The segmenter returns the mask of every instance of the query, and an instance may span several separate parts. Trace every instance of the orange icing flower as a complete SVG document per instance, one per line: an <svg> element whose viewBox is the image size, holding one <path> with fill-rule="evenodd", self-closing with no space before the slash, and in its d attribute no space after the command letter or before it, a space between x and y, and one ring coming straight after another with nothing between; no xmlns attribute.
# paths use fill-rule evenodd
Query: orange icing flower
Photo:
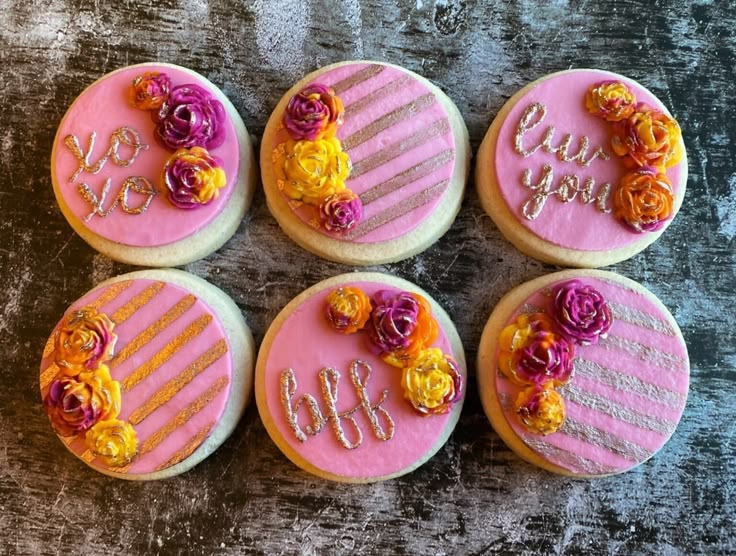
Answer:
<svg viewBox="0 0 736 556"><path fill-rule="evenodd" d="M674 199L671 182L664 173L658 173L656 169L651 167L644 167L624 175L613 197L614 216L622 220L637 232L656 231L662 228L667 220L671 218L673 209Z"/></svg>
<svg viewBox="0 0 736 556"><path fill-rule="evenodd" d="M682 158L681 131L676 121L664 113L645 104L639 102L634 113L627 119L617 123L614 127L614 135L612 139L612 148L618 156L624 157L624 164L630 168L646 166L652 166L662 169L678 164Z"/></svg>
<svg viewBox="0 0 736 556"><path fill-rule="evenodd" d="M132 105L137 108L143 110L158 110L168 98L171 90L171 80L165 73L157 72L146 72L134 80L129 93L129 98Z"/></svg>
<svg viewBox="0 0 736 556"><path fill-rule="evenodd" d="M305 203L319 206L320 202L326 197L340 192L345 189L345 181L349 176L351 164L347 153L343 152L340 142L335 136L312 141L305 140L297 141L290 140L286 142L282 154L281 151L273 163L277 179L282 182L284 194L293 199L301 200Z"/></svg>
<svg viewBox="0 0 736 556"><path fill-rule="evenodd" d="M610 80L598 83L591 86L586 93L585 102L586 107L589 112L610 122L616 122L629 117L633 114L637 102L634 95L623 82Z"/></svg>
<svg viewBox="0 0 736 556"><path fill-rule="evenodd" d="M84 307L69 313L61 324L55 343L54 359L57 366L61 368L67 376L77 376L80 372L93 370L103 363L111 359L117 339L117 335L113 333L114 323L104 314L91 307Z"/></svg>
<svg viewBox="0 0 736 556"><path fill-rule="evenodd" d="M337 331L343 334L352 334L363 328L370 317L371 311L371 305L369 297L359 288L351 287L341 287L331 292L326 299L328 320Z"/></svg>
<svg viewBox="0 0 736 556"><path fill-rule="evenodd" d="M459 371L456 362L438 348L429 348L421 351L408 364L403 370L402 383L405 398L410 401L416 410L424 415L437 415L447 413L462 396L462 376Z"/></svg>
<svg viewBox="0 0 736 556"><path fill-rule="evenodd" d="M408 345L403 348L396 349L387 353L382 356L383 360L390 365L400 368L405 367L416 354L432 345L437 339L439 335L439 328L436 321L432 315L431 308L427 300L420 295L415 293L408 294L417 301L418 306L418 310L416 314L416 325L413 330L408 336Z"/></svg>
<svg viewBox="0 0 736 556"><path fill-rule="evenodd" d="M564 399L554 388L551 381L540 385L531 385L520 392L515 401L515 410L521 421L530 431L544 435L556 432L562 425L565 419L566 413Z"/></svg>
<svg viewBox="0 0 736 556"><path fill-rule="evenodd" d="M135 430L128 422L115 419L111 419L99 422L86 433L86 445L93 455L102 460L105 465L112 467L121 467L130 464L137 451L137 435Z"/></svg>

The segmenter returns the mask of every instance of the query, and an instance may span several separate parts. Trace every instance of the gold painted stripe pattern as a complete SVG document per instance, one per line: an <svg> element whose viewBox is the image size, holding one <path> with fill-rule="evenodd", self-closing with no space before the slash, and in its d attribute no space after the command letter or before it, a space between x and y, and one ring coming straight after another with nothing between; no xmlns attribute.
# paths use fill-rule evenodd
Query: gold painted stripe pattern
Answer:
<svg viewBox="0 0 736 556"><path fill-rule="evenodd" d="M665 335L674 337L676 334L672 327L665 321L650 314L631 307L614 302L609 301L608 304L614 318L618 319L643 328L646 328Z"/></svg>
<svg viewBox="0 0 736 556"><path fill-rule="evenodd" d="M40 378L40 387L42 390L49 386L61 371L59 367L54 363L52 363L41 373Z"/></svg>
<svg viewBox="0 0 736 556"><path fill-rule="evenodd" d="M687 363L683 358L634 341L617 336L609 336L605 338L600 338L599 345L607 349L623 351L638 358L642 361L656 366L664 370L679 372L687 372Z"/></svg>
<svg viewBox="0 0 736 556"><path fill-rule="evenodd" d="M181 389L212 364L224 355L227 351L227 344L225 340L221 339L178 375L170 380L158 390L144 403L139 407L130 415L129 420L132 424L137 425L157 409L174 397Z"/></svg>
<svg viewBox="0 0 736 556"><path fill-rule="evenodd" d="M426 204L443 192L449 183L449 180L444 180L424 190L419 192L384 211L363 222L344 236L346 240L352 240L365 235L378 228Z"/></svg>
<svg viewBox="0 0 736 556"><path fill-rule="evenodd" d="M216 423L213 421L200 430L182 449L178 451L167 461L156 467L157 472L177 464L190 456L202 443L209 435Z"/></svg>
<svg viewBox="0 0 736 556"><path fill-rule="evenodd" d="M199 317L187 326L184 331L177 336L166 345L144 364L140 366L123 379L122 384L123 389L127 391L131 389L158 369L183 347L201 333L209 324L212 320L212 316L208 313Z"/></svg>
<svg viewBox="0 0 736 556"><path fill-rule="evenodd" d="M353 164L348 182L388 162L410 150L426 143L436 137L444 135L450 131L450 125L448 119L444 119L434 122L425 128L398 142L392 144L371 155L368 156Z"/></svg>
<svg viewBox="0 0 736 556"><path fill-rule="evenodd" d="M390 82L373 92L357 100L351 104L345 107L344 117L349 117L359 113L372 104L389 96L400 90L409 82L410 78L407 74L405 76Z"/></svg>
<svg viewBox="0 0 736 556"><path fill-rule="evenodd" d="M151 451L178 428L182 426L205 407L226 387L229 382L228 377L221 377L196 399L184 408L172 419L160 428L144 441L139 450L139 456L142 456Z"/></svg>
<svg viewBox="0 0 736 556"><path fill-rule="evenodd" d="M348 151L369 140L383 131L424 110L436 102L435 96L431 93L427 93L381 117L346 138L342 142L343 150Z"/></svg>
<svg viewBox="0 0 736 556"><path fill-rule="evenodd" d="M94 460L96 456L88 449L86 449L80 456L85 462L90 463Z"/></svg>
<svg viewBox="0 0 736 556"><path fill-rule="evenodd" d="M616 473L621 471L621 469L602 464L588 459L571 452L552 445L539 438L535 438L530 435L523 435L522 440L531 448L546 459L555 464L576 472L583 472L590 475L603 475Z"/></svg>
<svg viewBox="0 0 736 556"><path fill-rule="evenodd" d="M381 73L385 68L385 66L373 64L355 73L332 85L332 88L338 96L353 87Z"/></svg>
<svg viewBox="0 0 736 556"><path fill-rule="evenodd" d="M582 441L596 446L620 456L627 460L639 463L649 458L653 453L645 448L611 433L573 419L568 416L565 420L559 432Z"/></svg>
<svg viewBox="0 0 736 556"><path fill-rule="evenodd" d="M119 295L128 288L133 285L133 280L127 280L125 281L117 282L113 284L108 288L94 301L86 305L95 309L98 309L115 299Z"/></svg>
<svg viewBox="0 0 736 556"><path fill-rule="evenodd" d="M55 331L49 338L46 343L43 350L42 359L44 359L48 357L52 354L55 349L55 343L58 336L58 331Z"/></svg>
<svg viewBox="0 0 736 556"><path fill-rule="evenodd" d="M527 315L537 313L546 313L545 309L539 306L529 303L525 303L518 310L519 314Z"/></svg>
<svg viewBox="0 0 736 556"><path fill-rule="evenodd" d="M141 308L147 304L154 296L164 288L165 283L161 282L155 282L146 288L141 292L135 296L126 304L112 314L111 319L116 325L121 324L136 313Z"/></svg>
<svg viewBox="0 0 736 556"><path fill-rule="evenodd" d="M453 159L454 155L454 149L447 149L375 186L360 194L360 198L364 205L372 202L430 174Z"/></svg>
<svg viewBox="0 0 736 556"><path fill-rule="evenodd" d="M197 299L194 295L188 294L183 298L158 320L143 331L124 347L111 361L109 365L110 369L114 369L121 364L145 345L193 306Z"/></svg>

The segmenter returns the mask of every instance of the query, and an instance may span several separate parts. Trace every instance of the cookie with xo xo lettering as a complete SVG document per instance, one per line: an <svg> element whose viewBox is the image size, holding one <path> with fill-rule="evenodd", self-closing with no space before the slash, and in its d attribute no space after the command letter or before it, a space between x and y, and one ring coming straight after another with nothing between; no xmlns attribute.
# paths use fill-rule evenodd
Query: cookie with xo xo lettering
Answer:
<svg viewBox="0 0 736 556"><path fill-rule="evenodd" d="M639 83L617 74L599 70L579 69L550 74L526 86L509 99L494 120L479 149L476 166L476 185L482 205L504 236L522 252L543 261L564 266L583 267L601 267L627 259L646 248L662 234L680 209L685 193L688 171L684 143L679 125L660 101Z"/></svg>
<svg viewBox="0 0 736 556"><path fill-rule="evenodd" d="M326 66L308 75L291 88L276 106L267 124L261 147L261 174L269 209L287 235L304 248L324 258L348 264L367 265L397 261L414 255L426 249L448 230L459 210L469 170L470 147L467 130L458 109L438 87L413 72L391 64L353 61Z"/></svg>
<svg viewBox="0 0 736 556"><path fill-rule="evenodd" d="M41 396L53 428L67 449L99 473L130 480L154 480L183 473L210 455L232 433L252 394L255 347L250 331L238 307L224 292L200 278L183 271L164 269L128 273L101 283L71 306L52 332L44 350L40 374Z"/></svg>
<svg viewBox="0 0 736 556"><path fill-rule="evenodd" d="M259 352L256 368L256 400L262 420L271 438L289 459L304 470L324 478L340 482L365 483L398 477L421 466L444 445L457 423L465 395L466 370L463 348L454 326L443 309L417 286L402 279L380 273L350 273L327 279L301 293L280 312L267 332Z"/></svg>
<svg viewBox="0 0 736 556"><path fill-rule="evenodd" d="M485 327L478 352L478 386L485 411L495 430L508 446L522 458L549 471L569 476L593 478L625 472L646 461L661 449L674 432L683 414L689 387L689 360L685 342L676 322L665 306L648 290L636 282L614 273L595 270L568 270L541 277L521 285L507 293L496 306Z"/></svg>
<svg viewBox="0 0 736 556"><path fill-rule="evenodd" d="M74 230L92 247L113 259L130 264L161 267L182 265L206 256L221 247L235 232L250 204L257 179L257 173L251 140L238 113L220 89L198 73L172 64L146 63L127 67L109 73L87 87L71 105L61 122L54 140L51 158L51 176L55 195L62 212Z"/></svg>

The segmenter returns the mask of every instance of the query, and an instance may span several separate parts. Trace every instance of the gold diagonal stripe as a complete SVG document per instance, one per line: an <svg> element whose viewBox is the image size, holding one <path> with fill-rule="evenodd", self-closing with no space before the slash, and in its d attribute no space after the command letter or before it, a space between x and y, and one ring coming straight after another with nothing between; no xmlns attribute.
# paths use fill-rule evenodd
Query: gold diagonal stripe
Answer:
<svg viewBox="0 0 736 556"><path fill-rule="evenodd" d="M596 446L620 456L628 460L636 463L640 463L652 455L652 452L646 448L612 433L584 423L574 420L568 416L563 423L562 427L559 432L587 443Z"/></svg>
<svg viewBox="0 0 736 556"><path fill-rule="evenodd" d="M123 389L127 391L131 389L158 369L176 353L183 347L201 333L209 324L212 320L212 316L208 313L199 317L187 326L183 332L182 332L166 345L150 359L136 369L123 379L122 384Z"/></svg>
<svg viewBox="0 0 736 556"><path fill-rule="evenodd" d="M188 294L183 298L158 320L138 335L121 350L111 361L109 365L111 370L117 367L151 340L182 315L195 304L197 299L194 295Z"/></svg>
<svg viewBox="0 0 736 556"><path fill-rule="evenodd" d="M390 82L371 93L357 100L351 104L346 106L344 114L346 118L359 113L372 104L389 96L402 89L409 82L410 76L407 75Z"/></svg>
<svg viewBox="0 0 736 556"><path fill-rule="evenodd" d="M158 471L168 468L182 461L190 456L202 443L209 435L215 424L215 422L213 421L200 430L182 449L178 451L166 462L158 466L155 470Z"/></svg>
<svg viewBox="0 0 736 556"><path fill-rule="evenodd" d="M98 309L113 300L125 290L134 284L132 280L127 280L125 281L117 282L113 284L108 288L94 301L86 305L95 309Z"/></svg>
<svg viewBox="0 0 736 556"><path fill-rule="evenodd" d="M58 333L58 329L50 336L45 345L43 351L42 358L44 359L50 356L53 352L55 348L55 344Z"/></svg>
<svg viewBox="0 0 736 556"><path fill-rule="evenodd" d="M370 124L355 132L342 141L343 150L348 151L367 141L381 132L426 109L437 101L435 97L432 93L427 93L408 103L379 118Z"/></svg>
<svg viewBox="0 0 736 556"><path fill-rule="evenodd" d="M351 88L373 77L381 72L385 69L385 66L373 64L355 73L332 85L332 88L338 96L339 95Z"/></svg>
<svg viewBox="0 0 736 556"><path fill-rule="evenodd" d="M137 425L162 405L167 402L172 398L186 385L202 372L226 353L227 353L227 344L225 340L221 339L178 375L170 380L156 392L144 403L131 414L129 420L132 424Z"/></svg>
<svg viewBox="0 0 736 556"><path fill-rule="evenodd" d="M672 327L666 321L646 312L618 303L609 301L608 304L614 318L621 320L640 327L649 329L664 335L674 337L676 334Z"/></svg>
<svg viewBox="0 0 736 556"><path fill-rule="evenodd" d="M664 370L676 372L688 372L688 365L685 359L677 355L669 353L641 343L618 336L610 335L600 339L599 345L605 348L619 351L623 351L637 358L641 361L654 365Z"/></svg>
<svg viewBox="0 0 736 556"><path fill-rule="evenodd" d="M164 288L165 284L164 282L155 282L146 288L141 292L135 296L127 303L112 314L111 319L116 325L120 325L137 312L141 308L145 305L159 292Z"/></svg>
<svg viewBox="0 0 736 556"><path fill-rule="evenodd" d="M51 383L62 370L54 363L52 363L41 373L40 378L40 387L42 390L49 386Z"/></svg>
<svg viewBox="0 0 736 556"><path fill-rule="evenodd" d="M141 446L138 454L142 456L151 451L173 432L183 425L210 403L229 382L228 377L221 377L210 386L207 390L191 403L184 408L172 419L150 436Z"/></svg>
<svg viewBox="0 0 736 556"><path fill-rule="evenodd" d="M453 159L454 153L454 149L448 149L437 154L404 171L360 194L360 198L364 205L368 204L430 174Z"/></svg>

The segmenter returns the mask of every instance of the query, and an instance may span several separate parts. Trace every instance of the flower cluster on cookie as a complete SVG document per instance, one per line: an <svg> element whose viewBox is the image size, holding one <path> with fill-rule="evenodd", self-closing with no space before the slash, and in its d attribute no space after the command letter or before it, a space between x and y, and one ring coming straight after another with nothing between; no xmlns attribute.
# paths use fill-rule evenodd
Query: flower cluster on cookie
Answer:
<svg viewBox="0 0 736 556"><path fill-rule="evenodd" d="M612 123L613 135L611 144L615 153L622 158L626 167L632 169L622 179L613 196L614 215L637 232L655 231L661 229L672 216L674 197L672 185L666 174L666 169L679 163L683 155L680 127L674 119L659 110L637 100L633 92L621 81L604 81L591 86L586 93L585 106L590 113Z"/></svg>
<svg viewBox="0 0 736 556"><path fill-rule="evenodd" d="M463 379L458 366L453 358L432 345L438 338L439 328L427 300L418 294L404 291L379 290L371 299L359 288L345 286L330 292L326 300L326 314L329 322L339 333L350 334L366 330L370 349L391 366L402 369L402 385L405 397L421 415L436 415L448 413L454 404L462 397Z"/></svg>
<svg viewBox="0 0 736 556"><path fill-rule="evenodd" d="M68 313L60 327L54 343L54 362L61 372L51 384L43 402L54 429L62 437L84 435L86 445L92 454L111 467L125 466L131 462L137 451L137 435L130 423L118 419L121 409L121 398L120 383L111 378L109 368L105 363L113 357L117 336L113 331L114 324L107 315L91 307L85 307Z"/></svg>
<svg viewBox="0 0 736 556"><path fill-rule="evenodd" d="M364 215L361 198L345 186L351 170L350 159L336 136L337 128L342 124L344 111L342 101L332 88L318 83L312 83L290 99L283 116L282 123L289 136L288 140L278 146L274 153L274 168L280 189L291 199L317 207L321 224L327 231L340 234L347 232L355 227Z"/></svg>
<svg viewBox="0 0 736 556"><path fill-rule="evenodd" d="M613 322L610 309L605 299L596 289L577 280L570 280L554 287L552 291L552 303L549 311L518 315L516 321L503 328L499 338L498 367L501 373L522 389L513 403L514 410L521 421L530 431L544 435L558 431L565 419L565 402L556 389L572 379L574 347L596 344L600 338L605 338Z"/></svg>
<svg viewBox="0 0 736 556"><path fill-rule="evenodd" d="M224 188L227 182L222 160L209 152L224 143L226 134L226 115L224 106L202 87L196 84L186 84L173 87L170 77L165 72L144 72L135 79L129 91L130 102L138 109L149 111L156 126L156 136L165 147L174 151L164 166L161 180L168 193L168 201L177 208L194 209L210 203L217 198L220 189Z"/></svg>

